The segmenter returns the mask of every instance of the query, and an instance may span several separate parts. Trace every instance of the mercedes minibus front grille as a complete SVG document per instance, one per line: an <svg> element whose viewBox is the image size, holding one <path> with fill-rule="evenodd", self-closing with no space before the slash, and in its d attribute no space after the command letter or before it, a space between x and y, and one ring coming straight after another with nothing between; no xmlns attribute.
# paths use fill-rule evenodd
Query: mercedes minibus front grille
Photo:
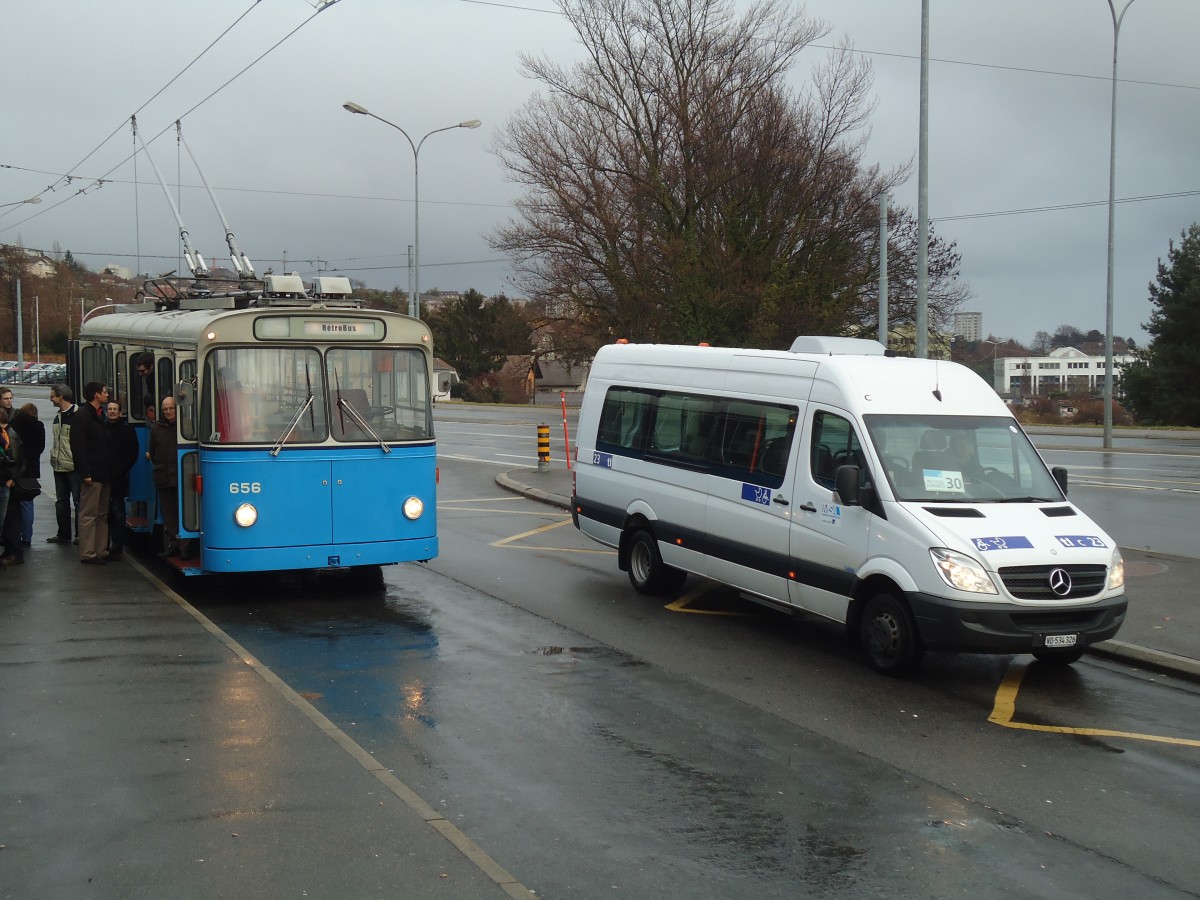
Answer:
<svg viewBox="0 0 1200 900"><path fill-rule="evenodd" d="M1006 588L1015 598L1035 600L1060 600L1095 596L1104 590L1108 571L1105 565L1087 564L1069 565L1045 565L1000 567L999 573ZM1054 586L1064 584L1060 572L1064 572L1070 579L1069 589L1061 593L1055 590Z"/></svg>

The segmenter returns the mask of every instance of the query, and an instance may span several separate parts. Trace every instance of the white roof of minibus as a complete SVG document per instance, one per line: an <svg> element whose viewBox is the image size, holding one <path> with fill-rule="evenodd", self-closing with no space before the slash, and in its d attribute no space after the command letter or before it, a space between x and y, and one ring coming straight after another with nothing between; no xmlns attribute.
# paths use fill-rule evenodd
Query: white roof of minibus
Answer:
<svg viewBox="0 0 1200 900"><path fill-rule="evenodd" d="M701 389L821 402L860 414L989 415L1006 416L1011 415L991 386L970 369L948 361L857 354L783 351L657 344L614 344L600 348L588 380L634 382L641 385Z"/></svg>

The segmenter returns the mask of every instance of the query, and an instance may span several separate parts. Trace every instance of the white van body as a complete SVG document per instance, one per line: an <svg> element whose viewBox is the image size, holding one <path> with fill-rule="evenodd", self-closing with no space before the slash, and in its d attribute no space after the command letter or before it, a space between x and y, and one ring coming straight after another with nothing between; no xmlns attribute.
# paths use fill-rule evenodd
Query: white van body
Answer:
<svg viewBox="0 0 1200 900"><path fill-rule="evenodd" d="M605 345L595 358L580 411L573 519L581 532L619 551L619 564L640 592L671 593L689 572L712 579L776 608L805 611L845 625L878 670L898 675L913 669L925 648L1001 653L1030 652L1046 662L1074 662L1087 645L1114 636L1126 613L1123 562L1114 541L1066 498L1066 470L1050 471L992 387L970 370L949 362L892 357L874 340L802 337L787 351L634 344Z"/></svg>

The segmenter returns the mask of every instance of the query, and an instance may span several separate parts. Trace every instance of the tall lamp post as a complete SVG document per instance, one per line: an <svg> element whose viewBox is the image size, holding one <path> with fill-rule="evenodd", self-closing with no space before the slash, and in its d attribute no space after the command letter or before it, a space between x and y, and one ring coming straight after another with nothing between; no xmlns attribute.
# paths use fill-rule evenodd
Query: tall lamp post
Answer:
<svg viewBox="0 0 1200 900"><path fill-rule="evenodd" d="M362 106L352 102L345 102L342 107L347 111L356 114L369 116L400 131L408 142L413 153L414 161L414 286L409 303L409 316L419 317L420 277L419 232L419 152L426 139L433 134L458 128L476 129L482 124L477 118L436 129L427 133L415 144L406 131L398 125L371 112Z"/></svg>
<svg viewBox="0 0 1200 900"><path fill-rule="evenodd" d="M1103 429L1103 448L1112 449L1112 407L1114 388L1113 336L1114 302L1115 193L1117 80L1118 48L1119 30L1125 14L1135 0L1127 0L1119 15L1112 0L1107 0L1113 23L1113 58L1111 90L1110 143L1107 254L1105 357L1105 365Z"/></svg>
<svg viewBox="0 0 1200 900"><path fill-rule="evenodd" d="M17 201L0 203L0 207L15 206L26 204L35 205L42 202L41 197L34 197Z"/></svg>

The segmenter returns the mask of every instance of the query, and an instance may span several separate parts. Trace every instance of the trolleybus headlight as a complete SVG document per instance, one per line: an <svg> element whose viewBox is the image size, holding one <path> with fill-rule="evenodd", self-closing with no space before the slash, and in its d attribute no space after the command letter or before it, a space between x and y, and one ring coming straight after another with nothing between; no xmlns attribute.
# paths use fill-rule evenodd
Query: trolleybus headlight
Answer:
<svg viewBox="0 0 1200 900"><path fill-rule="evenodd" d="M415 496L411 496L404 501L402 506L402 510L405 517L410 520L416 520L422 515L424 506L423 501L419 498Z"/></svg>
<svg viewBox="0 0 1200 900"><path fill-rule="evenodd" d="M946 549L936 548L930 551L935 567L943 579L950 587L969 592L989 594L998 593L993 581L980 564L969 556Z"/></svg>
<svg viewBox="0 0 1200 900"><path fill-rule="evenodd" d="M246 527L251 527L256 523L258 515L257 509L251 503L243 503L235 510L234 517L235 521L239 526Z"/></svg>

